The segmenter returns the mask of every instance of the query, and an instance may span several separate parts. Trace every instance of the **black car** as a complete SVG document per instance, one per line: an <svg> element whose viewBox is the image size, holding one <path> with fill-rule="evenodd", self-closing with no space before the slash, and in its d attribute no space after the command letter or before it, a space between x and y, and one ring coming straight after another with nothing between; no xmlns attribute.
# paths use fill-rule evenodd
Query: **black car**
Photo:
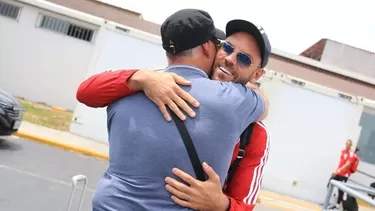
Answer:
<svg viewBox="0 0 375 211"><path fill-rule="evenodd" d="M22 122L23 114L25 110L25 108L10 94L0 89L0 136L6 136L11 135L16 132L17 132Z"/></svg>

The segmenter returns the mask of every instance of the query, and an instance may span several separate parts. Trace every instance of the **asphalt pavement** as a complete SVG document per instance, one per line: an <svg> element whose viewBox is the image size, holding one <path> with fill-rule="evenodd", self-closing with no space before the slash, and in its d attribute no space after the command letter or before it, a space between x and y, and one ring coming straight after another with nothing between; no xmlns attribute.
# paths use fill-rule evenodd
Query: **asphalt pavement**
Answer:
<svg viewBox="0 0 375 211"><path fill-rule="evenodd" d="M72 176L82 174L87 176L88 182L81 211L90 211L92 194L99 179L107 167L109 161L87 156L64 150L51 146L15 137L0 138L0 177L1 181L0 196L0 210L19 211L66 211L68 206L69 199L72 188ZM279 209L259 205L254 211L279 211ZM72 210L77 210L78 204L78 200L81 190L78 190L75 195Z"/></svg>
<svg viewBox="0 0 375 211"><path fill-rule="evenodd" d="M88 183L81 211L91 210L91 198L97 182L107 167L109 161L86 156L46 145L30 141L15 137L9 137L4 139L0 138L0 177L1 181L0 196L0 210L19 211L63 211L67 210L70 195L72 188L72 176L79 174L87 175ZM72 210L77 210L77 200L73 201ZM75 195L75 199L78 199L82 191L78 189Z"/></svg>

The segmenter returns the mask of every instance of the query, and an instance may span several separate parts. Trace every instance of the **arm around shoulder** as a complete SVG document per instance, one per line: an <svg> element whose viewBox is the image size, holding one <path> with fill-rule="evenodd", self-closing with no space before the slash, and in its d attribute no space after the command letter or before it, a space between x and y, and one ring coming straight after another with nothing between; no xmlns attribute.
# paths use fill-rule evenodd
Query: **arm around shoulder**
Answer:
<svg viewBox="0 0 375 211"><path fill-rule="evenodd" d="M137 70L118 70L116 71L107 71L100 73L94 75L83 81L79 86L76 95L77 100L82 103L90 107L104 107L116 100L126 95L132 94L136 91L127 86L127 82L128 78L132 76Z"/></svg>
<svg viewBox="0 0 375 211"><path fill-rule="evenodd" d="M266 118L268 114L269 104L268 98L265 96L264 92L262 92L259 88L252 84L248 83L247 87L248 86L251 90L252 89L260 95L261 100L263 100L264 108L263 114L260 117L257 121L261 121L265 119Z"/></svg>
<svg viewBox="0 0 375 211"><path fill-rule="evenodd" d="M247 84L246 86L229 82L221 82L222 86L220 91L224 93L220 93L227 99L227 101L234 110L234 116L240 120L243 120L242 125L245 129L250 123L263 120L268 114L268 107L269 105L268 100L263 92L258 89L255 85L251 84Z"/></svg>

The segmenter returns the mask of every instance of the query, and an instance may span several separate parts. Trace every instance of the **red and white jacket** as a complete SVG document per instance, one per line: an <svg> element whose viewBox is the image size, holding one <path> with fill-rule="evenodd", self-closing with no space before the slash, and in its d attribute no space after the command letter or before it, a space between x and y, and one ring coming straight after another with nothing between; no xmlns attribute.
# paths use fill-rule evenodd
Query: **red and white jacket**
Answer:
<svg viewBox="0 0 375 211"><path fill-rule="evenodd" d="M231 180L227 185L224 191L230 200L230 211L252 211L256 204L263 177L263 171L268 159L270 140L270 138L267 130L263 123L257 122L254 127L249 143L245 149L245 154ZM105 107L119 98L133 94L136 92L136 91L127 86L127 80L138 70L119 70L115 71L108 71L94 75L82 82L78 88L76 96L78 101L90 107ZM239 142L234 149L232 161L234 161L238 153L239 147Z"/></svg>

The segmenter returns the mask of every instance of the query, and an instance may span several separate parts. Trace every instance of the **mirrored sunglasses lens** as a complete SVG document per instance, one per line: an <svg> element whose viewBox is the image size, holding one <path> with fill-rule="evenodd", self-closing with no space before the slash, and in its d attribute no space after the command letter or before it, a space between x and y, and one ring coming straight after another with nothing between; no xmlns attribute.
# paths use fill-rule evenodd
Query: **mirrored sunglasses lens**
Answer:
<svg viewBox="0 0 375 211"><path fill-rule="evenodd" d="M234 49L233 48L230 44L226 43L223 43L223 48L225 52L229 55L229 54L233 53Z"/></svg>
<svg viewBox="0 0 375 211"><path fill-rule="evenodd" d="M238 62L244 66L247 67L251 65L251 58L247 55L242 53L238 53L237 56Z"/></svg>

